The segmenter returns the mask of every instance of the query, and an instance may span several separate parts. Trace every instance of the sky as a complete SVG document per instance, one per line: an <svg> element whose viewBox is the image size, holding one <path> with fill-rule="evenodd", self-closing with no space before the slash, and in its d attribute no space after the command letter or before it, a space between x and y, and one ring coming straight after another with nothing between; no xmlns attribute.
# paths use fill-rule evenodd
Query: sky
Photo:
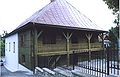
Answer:
<svg viewBox="0 0 120 77"><path fill-rule="evenodd" d="M0 0L0 34L2 34L4 30L8 32L8 33L12 31L24 21L37 11L46 5L50 3L50 0ZM107 5L102 1L104 0L66 0L71 4L83 14L88 17L88 18L92 20L92 22L93 22L100 27L104 29L102 30L109 30L112 26L116 25L113 22L115 17L114 16L112 13L112 10L109 10Z"/></svg>

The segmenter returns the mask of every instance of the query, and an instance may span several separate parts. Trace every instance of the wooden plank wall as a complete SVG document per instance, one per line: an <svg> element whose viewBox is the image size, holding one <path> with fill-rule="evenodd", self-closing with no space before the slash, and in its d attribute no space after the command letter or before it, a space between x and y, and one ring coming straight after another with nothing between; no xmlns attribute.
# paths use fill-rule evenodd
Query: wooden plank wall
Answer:
<svg viewBox="0 0 120 77"><path fill-rule="evenodd" d="M32 62L30 61L32 61L31 57L32 53L31 54L32 48L32 44L31 31L29 30L24 31L20 32L18 38L19 36L19 63L26 67L30 69L32 69ZM24 37L23 38L23 39L20 38ZM23 46L22 44L23 42Z"/></svg>

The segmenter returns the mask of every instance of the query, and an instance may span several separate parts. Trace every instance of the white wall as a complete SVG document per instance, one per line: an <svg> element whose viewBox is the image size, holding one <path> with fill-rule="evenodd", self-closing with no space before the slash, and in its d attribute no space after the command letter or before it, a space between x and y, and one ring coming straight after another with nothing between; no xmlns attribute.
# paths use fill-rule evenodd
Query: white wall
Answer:
<svg viewBox="0 0 120 77"><path fill-rule="evenodd" d="M6 38L5 39L5 67L9 70L13 72L18 70L19 69L18 56L18 34L17 33L15 34L10 36ZM14 43L15 41L15 45L14 47ZM15 53L14 51L15 49Z"/></svg>

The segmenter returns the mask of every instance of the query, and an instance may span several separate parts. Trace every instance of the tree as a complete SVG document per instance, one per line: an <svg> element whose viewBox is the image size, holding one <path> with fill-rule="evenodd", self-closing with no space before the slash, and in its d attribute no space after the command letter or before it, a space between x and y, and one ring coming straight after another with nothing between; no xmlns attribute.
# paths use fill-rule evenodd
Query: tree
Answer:
<svg viewBox="0 0 120 77"><path fill-rule="evenodd" d="M113 10L114 12L118 12L119 10L119 0L103 0L108 6L108 8Z"/></svg>
<svg viewBox="0 0 120 77"><path fill-rule="evenodd" d="M0 35L0 56L5 56L5 41L4 36L7 35L7 31L3 31L3 33L4 34Z"/></svg>
<svg viewBox="0 0 120 77"><path fill-rule="evenodd" d="M109 31L109 39L111 42L112 47L114 48L118 47L118 43L120 43L119 40L120 40L119 33L119 0L103 0L105 3L106 4L108 5L108 8L113 10L113 15L116 15L116 17L114 21L115 24L116 22L116 27L113 28L113 26Z"/></svg>
<svg viewBox="0 0 120 77"><path fill-rule="evenodd" d="M116 20L115 18L114 23L116 23L118 27L119 23L119 0L103 0L108 6L108 8L113 10L113 14L116 15Z"/></svg>
<svg viewBox="0 0 120 77"><path fill-rule="evenodd" d="M0 56L4 56L5 48L5 41L1 36L0 34Z"/></svg>
<svg viewBox="0 0 120 77"><path fill-rule="evenodd" d="M108 5L108 8L113 10L113 14L116 15L116 20L115 18L114 23L116 23L118 27L119 23L119 0L103 0L105 3L106 4Z"/></svg>
<svg viewBox="0 0 120 77"><path fill-rule="evenodd" d="M118 47L118 40L119 36L118 38L119 35L118 30L119 32L119 27L117 26L113 28L113 26L109 31L109 39L111 42L111 47L115 49Z"/></svg>

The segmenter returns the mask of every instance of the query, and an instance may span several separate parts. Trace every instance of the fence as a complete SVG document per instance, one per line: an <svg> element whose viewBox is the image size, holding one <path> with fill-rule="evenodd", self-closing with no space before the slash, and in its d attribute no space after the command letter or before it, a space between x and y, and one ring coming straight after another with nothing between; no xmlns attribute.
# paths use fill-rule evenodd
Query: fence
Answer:
<svg viewBox="0 0 120 77"><path fill-rule="evenodd" d="M78 54L75 53L75 51L73 51L73 55L74 53L73 60L73 69L78 69L82 71L80 72L82 72L93 75L99 77L106 77L108 75L112 75L116 76L120 74L120 66L119 59L118 50L105 49L107 50L103 51L97 51L91 52L91 51ZM74 64L75 59L78 59L78 61L77 65ZM77 58L75 57L74 56L77 56ZM77 68L74 67L77 66Z"/></svg>

